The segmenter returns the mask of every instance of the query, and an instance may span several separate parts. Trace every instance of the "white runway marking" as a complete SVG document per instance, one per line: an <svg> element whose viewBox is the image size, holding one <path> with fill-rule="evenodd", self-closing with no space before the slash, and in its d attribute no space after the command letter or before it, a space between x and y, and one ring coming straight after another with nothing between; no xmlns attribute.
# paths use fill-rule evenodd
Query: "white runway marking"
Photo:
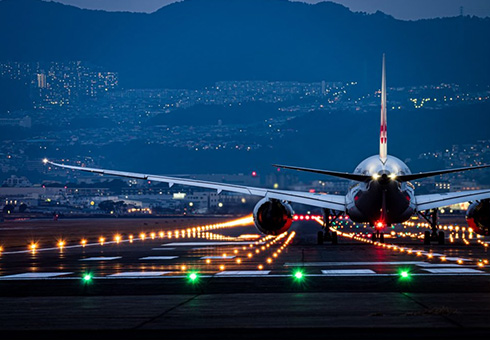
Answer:
<svg viewBox="0 0 490 340"><path fill-rule="evenodd" d="M201 259L232 259L236 257L237 256L205 256L203 257L199 258Z"/></svg>
<svg viewBox="0 0 490 340"><path fill-rule="evenodd" d="M417 266L425 268L429 267L432 268L436 268L441 267L445 268L454 267L461 268L461 265L448 263L437 263L439 264L431 263L420 263L422 264L417 264Z"/></svg>
<svg viewBox="0 0 490 340"><path fill-rule="evenodd" d="M223 271L216 274L218 276L233 276L250 277L267 275L271 272L266 270L264 271L265 270L261 271Z"/></svg>
<svg viewBox="0 0 490 340"><path fill-rule="evenodd" d="M121 259L120 255L115 257L93 257L81 259L78 261L109 261L119 259Z"/></svg>
<svg viewBox="0 0 490 340"><path fill-rule="evenodd" d="M343 269L341 270L322 270L322 274L329 276L357 276L374 275L378 275L373 270L367 269Z"/></svg>
<svg viewBox="0 0 490 340"><path fill-rule="evenodd" d="M196 248L192 248L192 250L211 250L216 248L214 247L200 247Z"/></svg>
<svg viewBox="0 0 490 340"><path fill-rule="evenodd" d="M26 273L11 275L3 276L0 278L16 278L29 279L33 279L50 278L60 276L73 274L73 272L46 272L42 273Z"/></svg>
<svg viewBox="0 0 490 340"><path fill-rule="evenodd" d="M178 258L178 256L147 256L149 257L145 257L138 259L141 260L170 260Z"/></svg>
<svg viewBox="0 0 490 340"><path fill-rule="evenodd" d="M392 261L390 262L316 262L294 263L285 263L284 266L287 267L300 267L305 266L303 267L333 266L358 266L381 265L418 265L425 262L419 261Z"/></svg>
<svg viewBox="0 0 490 340"><path fill-rule="evenodd" d="M455 257L446 257L447 260L452 261L466 261L464 262L468 261L472 261L471 260L463 258Z"/></svg>
<svg viewBox="0 0 490 340"><path fill-rule="evenodd" d="M170 250L174 250L177 248L173 248L170 247L166 248L152 248L153 251L157 251L166 250L164 251Z"/></svg>
<svg viewBox="0 0 490 340"><path fill-rule="evenodd" d="M235 242L231 241L229 242L175 242L163 244L161 245L165 247L170 246L176 247L174 246L188 247L209 246L213 246L234 245L247 245L256 243L254 242ZM258 243L263 245L263 242Z"/></svg>
<svg viewBox="0 0 490 340"><path fill-rule="evenodd" d="M422 269L425 271L429 272L433 274L475 274L484 273L483 271L467 268L447 268L441 269L443 268L439 269Z"/></svg>
<svg viewBox="0 0 490 340"><path fill-rule="evenodd" d="M161 276L170 273L169 271L148 271L146 272L125 272L109 275L107 276L110 277L116 277L131 278L146 277Z"/></svg>

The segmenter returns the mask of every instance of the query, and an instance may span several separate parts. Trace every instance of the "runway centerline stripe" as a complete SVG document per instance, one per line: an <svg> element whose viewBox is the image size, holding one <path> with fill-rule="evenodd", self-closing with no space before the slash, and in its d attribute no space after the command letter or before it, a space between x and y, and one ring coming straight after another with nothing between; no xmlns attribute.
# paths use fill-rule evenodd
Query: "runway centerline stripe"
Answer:
<svg viewBox="0 0 490 340"><path fill-rule="evenodd" d="M138 260L170 260L178 258L180 256L149 256L141 258Z"/></svg>
<svg viewBox="0 0 490 340"><path fill-rule="evenodd" d="M303 267L334 266L358 266L381 265L416 265L426 263L421 261L392 261L388 262L321 262L287 263L284 264L284 267L300 267L305 266Z"/></svg>
<svg viewBox="0 0 490 340"><path fill-rule="evenodd" d="M360 276L368 274L370 275L374 275L378 274L374 271L370 269L342 269L340 270L321 270L323 275L332 276Z"/></svg>
<svg viewBox="0 0 490 340"><path fill-rule="evenodd" d="M110 261L119 259L123 258L120 256L117 256L113 257L92 257L80 259L79 261Z"/></svg>
<svg viewBox="0 0 490 340"><path fill-rule="evenodd" d="M74 272L41 272L35 273L29 272L31 273L25 273L10 275L0 277L3 278L12 278L27 279L31 279L48 278L74 274L72 273Z"/></svg>

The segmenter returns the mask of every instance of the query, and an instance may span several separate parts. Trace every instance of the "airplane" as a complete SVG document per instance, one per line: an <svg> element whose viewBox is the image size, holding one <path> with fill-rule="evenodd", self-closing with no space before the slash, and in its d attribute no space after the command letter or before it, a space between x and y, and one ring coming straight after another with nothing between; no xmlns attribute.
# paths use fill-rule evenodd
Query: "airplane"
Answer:
<svg viewBox="0 0 490 340"><path fill-rule="evenodd" d="M318 243L322 245L325 240L337 243L337 235L334 231L330 235L331 223L344 214L356 223L368 223L373 229L372 239L384 242L383 230L393 224L403 223L416 214L427 220L431 226L431 231L426 231L424 237L425 245L435 240L444 245L444 232L438 230L438 209L455 204L466 202L472 202L467 211L466 219L469 226L478 234L490 235L490 189L423 195L416 195L414 185L410 182L418 179L459 172L486 168L490 165L485 165L412 174L407 165L399 159L387 154L387 113L385 55L383 53L381 95L381 115L379 153L364 160L356 167L353 173L348 173L276 164L272 166L280 168L326 175L349 180L354 182L345 196L254 187L148 174L109 170L60 164L44 159L43 162L57 167L114 176L168 183L170 187L177 184L217 190L217 194L226 191L262 197L253 210L254 224L262 234L278 235L288 230L292 225L294 213L290 203L297 203L322 208L324 213L324 221L323 230L318 232Z"/></svg>

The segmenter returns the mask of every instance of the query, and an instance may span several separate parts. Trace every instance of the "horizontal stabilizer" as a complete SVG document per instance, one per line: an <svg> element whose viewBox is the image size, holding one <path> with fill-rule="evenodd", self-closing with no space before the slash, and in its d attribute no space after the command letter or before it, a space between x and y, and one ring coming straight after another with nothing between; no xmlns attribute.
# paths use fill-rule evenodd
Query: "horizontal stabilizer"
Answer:
<svg viewBox="0 0 490 340"><path fill-rule="evenodd" d="M275 164L272 166L279 168L288 169L307 172L316 173L351 180L361 182L368 181L372 179L372 177L367 175L356 174L339 172L324 170L298 167L283 165L279 165Z"/></svg>
<svg viewBox="0 0 490 340"><path fill-rule="evenodd" d="M430 172L424 172L415 174L405 175L401 175L397 177L397 181L405 182L423 178L432 177L434 176L446 174L466 171L473 170L481 169L490 167L490 165L483 165L481 166L477 166L461 168L442 170Z"/></svg>

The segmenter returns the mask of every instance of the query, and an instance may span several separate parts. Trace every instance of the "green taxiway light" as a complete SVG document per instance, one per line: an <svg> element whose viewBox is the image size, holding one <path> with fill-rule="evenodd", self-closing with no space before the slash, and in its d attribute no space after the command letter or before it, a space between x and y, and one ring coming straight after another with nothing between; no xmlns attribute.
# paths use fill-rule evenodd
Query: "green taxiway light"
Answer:
<svg viewBox="0 0 490 340"><path fill-rule="evenodd" d="M302 280L304 278L304 274L300 271L296 271L294 274L294 277L298 280Z"/></svg>
<svg viewBox="0 0 490 340"><path fill-rule="evenodd" d="M400 274L401 278L409 278L410 276L409 272L404 270L405 271L401 271Z"/></svg>
<svg viewBox="0 0 490 340"><path fill-rule="evenodd" d="M193 272L188 275L188 279L192 282L196 282L197 281L199 277L197 273Z"/></svg>
<svg viewBox="0 0 490 340"><path fill-rule="evenodd" d="M83 277L83 281L87 283L91 281L92 279L92 275L88 274L85 274Z"/></svg>

